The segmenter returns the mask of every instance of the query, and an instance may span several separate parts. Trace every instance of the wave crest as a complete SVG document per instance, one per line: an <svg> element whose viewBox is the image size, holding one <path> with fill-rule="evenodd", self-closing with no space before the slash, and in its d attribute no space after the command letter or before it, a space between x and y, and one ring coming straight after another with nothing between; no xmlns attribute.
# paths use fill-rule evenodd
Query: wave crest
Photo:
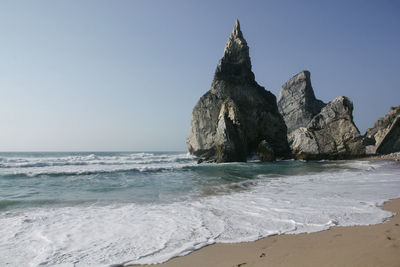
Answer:
<svg viewBox="0 0 400 267"><path fill-rule="evenodd" d="M72 175L88 175L101 173L122 172L154 172L178 169L195 164L195 158L187 153L131 153L121 154L101 155L95 154L43 157L39 156L35 157L4 157L0 158L0 169L3 176L10 177L20 176L27 177L33 177L47 175L55 176Z"/></svg>

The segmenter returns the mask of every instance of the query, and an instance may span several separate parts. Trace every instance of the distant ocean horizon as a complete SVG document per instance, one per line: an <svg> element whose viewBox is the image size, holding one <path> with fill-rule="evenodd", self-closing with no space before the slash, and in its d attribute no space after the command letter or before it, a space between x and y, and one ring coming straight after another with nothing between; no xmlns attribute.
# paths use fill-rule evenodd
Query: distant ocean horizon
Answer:
<svg viewBox="0 0 400 267"><path fill-rule="evenodd" d="M239 242L256 240L271 235L321 231L335 225L364 225L380 223L393 214L378 207L386 201L400 196L400 164L392 161L301 161L289 160L273 162L260 162L256 160L247 163L197 164L197 159L186 152L0 152L0 266L106 266L119 263L159 263L216 242Z"/></svg>

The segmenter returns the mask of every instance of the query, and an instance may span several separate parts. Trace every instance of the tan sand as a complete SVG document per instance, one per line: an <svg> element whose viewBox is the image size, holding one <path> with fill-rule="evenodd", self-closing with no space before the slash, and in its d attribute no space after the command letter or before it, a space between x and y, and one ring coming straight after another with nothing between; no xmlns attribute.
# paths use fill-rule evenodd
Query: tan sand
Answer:
<svg viewBox="0 0 400 267"><path fill-rule="evenodd" d="M177 267L236 267L265 266L358 266L366 267L371 266L400 266L400 199L396 199L384 204L382 208L398 213L382 224L367 226L333 227L329 230L310 234L282 235L267 237L254 242L231 244L216 244L205 247L186 256L174 258L164 264L144 266Z"/></svg>

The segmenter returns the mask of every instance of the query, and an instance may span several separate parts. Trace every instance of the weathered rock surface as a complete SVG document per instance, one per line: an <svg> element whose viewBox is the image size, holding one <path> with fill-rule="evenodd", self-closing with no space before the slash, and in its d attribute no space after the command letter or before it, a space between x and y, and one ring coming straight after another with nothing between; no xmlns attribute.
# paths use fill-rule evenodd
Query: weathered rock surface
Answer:
<svg viewBox="0 0 400 267"><path fill-rule="evenodd" d="M400 105L396 107L391 107L388 113L384 118L380 118L374 123L373 127L368 129L365 136L366 142L371 146L367 146L369 154L386 154L400 151Z"/></svg>
<svg viewBox="0 0 400 267"><path fill-rule="evenodd" d="M302 71L293 77L282 86L278 102L278 108L284 119L289 133L301 127L306 127L316 114L317 115L326 104L316 98L311 84L310 73L309 71Z"/></svg>
<svg viewBox="0 0 400 267"><path fill-rule="evenodd" d="M224 50L224 55L218 64L210 90L202 96L192 111L191 122L191 127L187 141L189 152L199 157L217 162L244 161L250 156L259 152L262 159L269 160L288 157L290 150L286 138L287 128L278 110L276 98L273 94L256 83L251 67L249 49L240 29L239 21L236 21L233 31L229 38Z"/></svg>
<svg viewBox="0 0 400 267"><path fill-rule="evenodd" d="M244 130L240 122L241 120L238 108L232 99L229 98L223 102L221 106L218 118L216 133L214 140L215 145L216 149L215 154L219 162L242 161L246 161L246 151L243 145L246 142L244 134Z"/></svg>
<svg viewBox="0 0 400 267"><path fill-rule="evenodd" d="M262 161L271 161L275 160L275 155L274 151L272 147L266 140L262 140L259 144L257 150L257 154Z"/></svg>
<svg viewBox="0 0 400 267"><path fill-rule="evenodd" d="M353 103L348 97L340 96L331 102L325 105L322 101L316 100L311 85L309 72L301 72L286 83L282 88L279 101L281 110L285 120L291 129L288 133L288 141L292 151L296 158L303 159L340 159L358 157L365 154L365 146L358 130L353 121L352 110L353 112Z"/></svg>

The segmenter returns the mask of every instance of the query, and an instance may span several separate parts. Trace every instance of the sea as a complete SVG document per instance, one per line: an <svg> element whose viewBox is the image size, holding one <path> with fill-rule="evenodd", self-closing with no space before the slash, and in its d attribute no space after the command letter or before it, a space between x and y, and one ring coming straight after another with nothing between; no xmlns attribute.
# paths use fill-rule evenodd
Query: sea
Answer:
<svg viewBox="0 0 400 267"><path fill-rule="evenodd" d="M322 231L333 226L364 225L381 223L394 214L377 207L388 200L400 197L400 163L393 161L316 161L310 162L291 160L272 162L260 162L254 159L246 163L229 163L221 164L207 163L197 164L197 159L185 152L83 152L37 153L0 153L0 266L109 266L113 264L137 264L160 263L177 256L184 255L209 244L251 241L272 235Z"/></svg>

